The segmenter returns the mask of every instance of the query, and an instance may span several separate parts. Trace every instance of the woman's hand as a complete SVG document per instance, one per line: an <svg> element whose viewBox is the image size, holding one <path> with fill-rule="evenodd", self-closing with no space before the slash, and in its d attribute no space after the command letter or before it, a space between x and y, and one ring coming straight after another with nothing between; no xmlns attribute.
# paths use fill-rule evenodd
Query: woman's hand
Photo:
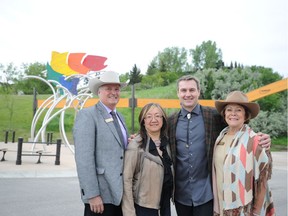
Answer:
<svg viewBox="0 0 288 216"><path fill-rule="evenodd" d="M262 133L263 132L258 132L258 134L257 134L259 137L259 144L261 147L266 149L269 150L271 146L271 140L270 135Z"/></svg>

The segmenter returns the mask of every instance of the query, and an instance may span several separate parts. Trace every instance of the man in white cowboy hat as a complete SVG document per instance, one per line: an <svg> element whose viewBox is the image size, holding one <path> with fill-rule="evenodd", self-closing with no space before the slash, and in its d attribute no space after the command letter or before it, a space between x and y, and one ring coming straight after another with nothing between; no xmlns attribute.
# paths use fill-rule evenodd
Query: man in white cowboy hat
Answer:
<svg viewBox="0 0 288 216"><path fill-rule="evenodd" d="M75 150L75 158L80 186L82 200L85 205L84 212L84 216L100 215L105 216L122 216L121 205L120 207L123 191L123 183L122 176L124 151L127 144L128 136L127 129L123 117L116 110L116 106L119 101L121 87L126 85L120 82L118 73L112 72L104 72L98 77L94 78L89 81L88 86L92 93L99 96L99 102L94 106L80 110L76 118L73 131Z"/></svg>
<svg viewBox="0 0 288 216"><path fill-rule="evenodd" d="M202 216L213 215L213 198L211 177L212 171L212 160L215 141L221 131L226 125L219 114L216 109L211 107L201 106L198 102L200 94L200 84L198 79L190 75L186 75L179 78L177 82L177 93L181 106L181 110L171 115L168 120L169 130L169 137L171 152L175 173L175 183L174 198L176 210L179 216L189 216L193 215ZM260 145L270 146L271 142L269 135L262 135Z"/></svg>

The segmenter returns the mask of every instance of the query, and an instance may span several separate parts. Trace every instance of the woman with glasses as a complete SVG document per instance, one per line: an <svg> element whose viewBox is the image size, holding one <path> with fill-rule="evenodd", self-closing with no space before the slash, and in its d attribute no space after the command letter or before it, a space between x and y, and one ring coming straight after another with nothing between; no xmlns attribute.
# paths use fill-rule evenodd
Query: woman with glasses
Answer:
<svg viewBox="0 0 288 216"><path fill-rule="evenodd" d="M170 155L170 150L168 146L167 129L167 117L163 109L159 104L153 103L149 103L143 107L138 118L140 126L140 129L137 135L129 144L125 152L124 161L124 170L123 174L124 182L124 191L122 203L123 216L171 216L170 201L172 195L173 179L172 163Z"/></svg>

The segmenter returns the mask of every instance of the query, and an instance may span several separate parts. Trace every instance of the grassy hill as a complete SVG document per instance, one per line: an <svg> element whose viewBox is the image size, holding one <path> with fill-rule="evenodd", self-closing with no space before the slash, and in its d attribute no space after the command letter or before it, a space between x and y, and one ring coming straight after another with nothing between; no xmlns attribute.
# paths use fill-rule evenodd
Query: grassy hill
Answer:
<svg viewBox="0 0 288 216"><path fill-rule="evenodd" d="M3 142L5 139L5 131L9 130L9 141L13 140L12 139L12 131L16 131L16 143L18 138L19 137L23 137L25 142L31 137L30 132L31 128L31 124L33 117L33 95L0 95L0 142ZM162 87L156 87L152 89L142 90L135 90L135 98L154 98L177 99L176 88L175 82L168 86ZM72 134L72 130L75 114L75 110L71 108L65 112L65 128L67 136L70 142L73 143ZM53 132L53 141L60 137L59 130L59 116L49 123L47 127L46 132ZM132 115L131 108L117 108L124 116L130 133L132 133ZM287 150L287 137L286 137L273 140L273 145L272 145L275 150L282 150L284 145ZM134 132L137 132L139 128L138 125L138 116L140 111L140 107L135 109L134 126ZM130 90L126 90L124 89L121 94L121 98L130 98L132 94ZM46 99L51 95L38 95L36 99ZM40 127L44 116L43 114L39 121L40 123L36 126L38 131ZM169 114L175 111L175 109L164 109Z"/></svg>
<svg viewBox="0 0 288 216"><path fill-rule="evenodd" d="M1 94L0 97L0 141L5 141L5 132L9 130L9 140L11 140L12 135L12 131L16 131L16 138L22 137L27 141L30 136L31 124L33 117L33 95L5 95ZM170 86L163 87L159 87L147 90L135 91L135 98L177 98L175 84L171 84ZM75 114L75 110L71 108L65 112L65 129L68 137L72 142L72 130ZM46 132L53 132L53 139L56 139L60 137L59 132L59 116L49 123L47 127ZM131 108L117 108L124 115L130 134L132 131L132 121L131 123L132 115ZM138 116L141 108L135 108L135 124L134 132L138 130ZM123 98L130 98L132 94L130 90L123 89L121 96ZM38 95L36 99L46 99L51 95ZM39 129L42 123L43 118L43 114L39 122L41 122L37 125L37 129ZM170 109L171 110L166 109L167 113L170 113L174 110Z"/></svg>

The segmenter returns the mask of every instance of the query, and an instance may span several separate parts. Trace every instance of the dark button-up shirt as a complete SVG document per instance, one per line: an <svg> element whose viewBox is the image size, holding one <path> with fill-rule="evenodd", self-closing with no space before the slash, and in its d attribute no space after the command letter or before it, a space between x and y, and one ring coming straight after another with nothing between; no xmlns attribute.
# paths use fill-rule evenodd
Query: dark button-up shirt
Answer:
<svg viewBox="0 0 288 216"><path fill-rule="evenodd" d="M188 111L182 108L179 115L176 130L176 173L175 177L176 183L175 200L183 205L192 206L197 206L205 203L211 200L213 197L211 186L210 176L208 170L207 152L205 142L205 130L203 116L199 105L197 105L192 112L190 120L187 117Z"/></svg>

